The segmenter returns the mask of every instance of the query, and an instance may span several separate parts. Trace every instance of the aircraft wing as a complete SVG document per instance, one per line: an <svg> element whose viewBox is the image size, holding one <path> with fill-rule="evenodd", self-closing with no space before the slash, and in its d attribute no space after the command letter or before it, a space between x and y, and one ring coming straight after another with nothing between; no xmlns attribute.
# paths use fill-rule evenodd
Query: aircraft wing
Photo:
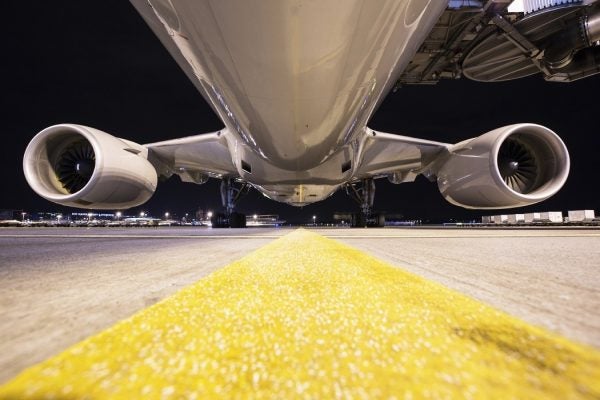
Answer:
<svg viewBox="0 0 600 400"><path fill-rule="evenodd" d="M361 161L354 176L360 179L374 177L388 176L397 183L413 181L418 173L424 173L427 166L431 164L437 157L447 151L449 144L375 131L367 128L366 133L359 151Z"/></svg>
<svg viewBox="0 0 600 400"><path fill-rule="evenodd" d="M183 182L203 183L210 177L219 178L240 176L234 164L224 134L226 130L216 132L203 134L177 139L148 144L144 145L149 151L149 159L157 168L159 175L169 177L173 174L178 174Z"/></svg>

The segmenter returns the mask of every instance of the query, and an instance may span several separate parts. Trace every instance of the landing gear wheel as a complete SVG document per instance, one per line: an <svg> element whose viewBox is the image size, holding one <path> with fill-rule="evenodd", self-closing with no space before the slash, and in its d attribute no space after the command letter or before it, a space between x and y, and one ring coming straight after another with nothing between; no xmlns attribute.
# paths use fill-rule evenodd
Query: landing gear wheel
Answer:
<svg viewBox="0 0 600 400"><path fill-rule="evenodd" d="M223 228L227 227L236 228L246 228L246 218L245 214L239 213L233 211L238 200L246 194L247 194L250 189L250 185L244 182L237 181L231 177L222 179L220 188L222 205L225 210L225 213L218 213L211 218L212 226L215 228Z"/></svg>
<svg viewBox="0 0 600 400"><path fill-rule="evenodd" d="M211 223L213 228L225 228L229 226L229 221L227 217L224 213L217 213L213 215L211 219Z"/></svg>
<svg viewBox="0 0 600 400"><path fill-rule="evenodd" d="M366 220L363 214L361 213L353 213L352 216L351 226L355 228L363 228L367 226Z"/></svg>
<svg viewBox="0 0 600 400"><path fill-rule="evenodd" d="M372 225L370 226L377 227L381 227L381 228L385 226L385 215L381 213L377 213L372 215L372 220L373 218Z"/></svg>
<svg viewBox="0 0 600 400"><path fill-rule="evenodd" d="M240 213L235 212L230 215L229 220L229 226L232 228L245 228L246 226L246 215L241 213Z"/></svg>
<svg viewBox="0 0 600 400"><path fill-rule="evenodd" d="M372 213L376 186L373 178L366 178L359 181L347 183L345 187L347 194L360 205L361 212L352 215L351 226L364 228L369 227L384 227L385 223L385 217L383 213Z"/></svg>

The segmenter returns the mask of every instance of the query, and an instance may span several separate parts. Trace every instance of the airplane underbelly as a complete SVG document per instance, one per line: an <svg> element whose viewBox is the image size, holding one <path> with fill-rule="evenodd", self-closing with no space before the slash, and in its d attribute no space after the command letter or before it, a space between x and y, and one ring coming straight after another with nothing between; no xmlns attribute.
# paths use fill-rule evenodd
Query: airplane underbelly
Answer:
<svg viewBox="0 0 600 400"><path fill-rule="evenodd" d="M316 202L324 200L333 194L339 187L339 185L325 185L321 184L317 185L311 184L281 185L273 184L275 185L255 185L254 187L267 197L273 200L286 203L290 205L300 207Z"/></svg>
<svg viewBox="0 0 600 400"><path fill-rule="evenodd" d="M150 0L154 11L181 53L176 59L181 63L181 54L197 80L206 97L231 131L266 161L280 168L298 172L313 168L326 160L343 144L349 142L357 131L363 128L382 97L391 87L445 7L448 2L437 0L347 0L343 2L336 0L214 0L202 1L180 0Z"/></svg>

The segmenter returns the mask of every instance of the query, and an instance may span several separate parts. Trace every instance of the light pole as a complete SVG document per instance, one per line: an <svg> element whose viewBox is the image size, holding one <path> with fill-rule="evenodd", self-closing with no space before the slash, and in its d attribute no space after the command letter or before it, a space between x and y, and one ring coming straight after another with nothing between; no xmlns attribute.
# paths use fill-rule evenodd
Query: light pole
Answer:
<svg viewBox="0 0 600 400"><path fill-rule="evenodd" d="M88 222L91 222L91 217L94 215L92 213L88 213Z"/></svg>
<svg viewBox="0 0 600 400"><path fill-rule="evenodd" d="M165 220L167 220L168 219L170 214L168 213L170 212L165 212L164 217L165 215Z"/></svg>
<svg viewBox="0 0 600 400"><path fill-rule="evenodd" d="M57 216L57 224L60 225L60 221L62 217L61 213L60 215L59 213Z"/></svg>
<svg viewBox="0 0 600 400"><path fill-rule="evenodd" d="M22 214L22 222L24 222L25 215L28 213L25 212L20 213Z"/></svg>
<svg viewBox="0 0 600 400"><path fill-rule="evenodd" d="M117 220L119 220L122 214L120 211L117 211L115 215Z"/></svg>
<svg viewBox="0 0 600 400"><path fill-rule="evenodd" d="M313 221L313 225L316 225L316 215L313 215L312 217Z"/></svg>

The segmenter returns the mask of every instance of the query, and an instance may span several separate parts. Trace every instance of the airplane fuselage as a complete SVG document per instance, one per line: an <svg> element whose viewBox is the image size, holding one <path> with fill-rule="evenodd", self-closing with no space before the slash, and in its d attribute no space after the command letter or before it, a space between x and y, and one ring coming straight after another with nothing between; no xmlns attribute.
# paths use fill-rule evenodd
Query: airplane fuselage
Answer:
<svg viewBox="0 0 600 400"><path fill-rule="evenodd" d="M367 122L406 66L447 5L446 1L397 0L295 1L223 1L155 0L132 0L132 2L222 120L226 128L228 144L240 177L273 199L296 205L319 201L333 193L342 183L358 178L353 174L359 162L360 135L364 135Z"/></svg>
<svg viewBox="0 0 600 400"><path fill-rule="evenodd" d="M420 77L429 83L429 72L455 78L462 47L470 56L477 48L487 57L513 57L515 49L488 52L487 47L503 36L511 22L500 19L508 3L489 0L480 11L471 3L433 0L130 0L156 35L224 123L223 129L153 143L139 144L92 127L68 123L53 125L41 131L30 141L23 158L24 175L32 188L43 197L62 205L100 209L127 209L144 203L155 193L159 179L178 175L183 182L202 184L210 178L221 179L222 212L215 215L215 226L244 226L244 215L235 212L235 204L249 184L271 199L297 206L322 201L341 187L360 205L361 213L353 218L354 226L384 225L383 214L373 213L376 178L385 178L395 184L411 182L420 174L435 182L446 201L465 208L492 209L526 206L545 200L557 192L567 179L570 165L568 150L558 135L550 129L530 122L501 126L455 145L372 130L366 125L384 97L398 81ZM549 34L569 23L572 29L586 28L586 38L600 38L594 28L600 19L600 12L595 5L574 5L578 18L558 21ZM588 74L596 59L580 58L598 54L590 41L574 46L578 61L569 67L572 74ZM488 24L481 30L480 19L496 19L503 27ZM450 33L454 15L460 34ZM517 61L531 62L523 53ZM513 23L530 22L532 15ZM519 66L507 61L510 72ZM517 46L507 38L503 46ZM468 14L454 12L465 7ZM484 62L478 71L490 66Z"/></svg>

